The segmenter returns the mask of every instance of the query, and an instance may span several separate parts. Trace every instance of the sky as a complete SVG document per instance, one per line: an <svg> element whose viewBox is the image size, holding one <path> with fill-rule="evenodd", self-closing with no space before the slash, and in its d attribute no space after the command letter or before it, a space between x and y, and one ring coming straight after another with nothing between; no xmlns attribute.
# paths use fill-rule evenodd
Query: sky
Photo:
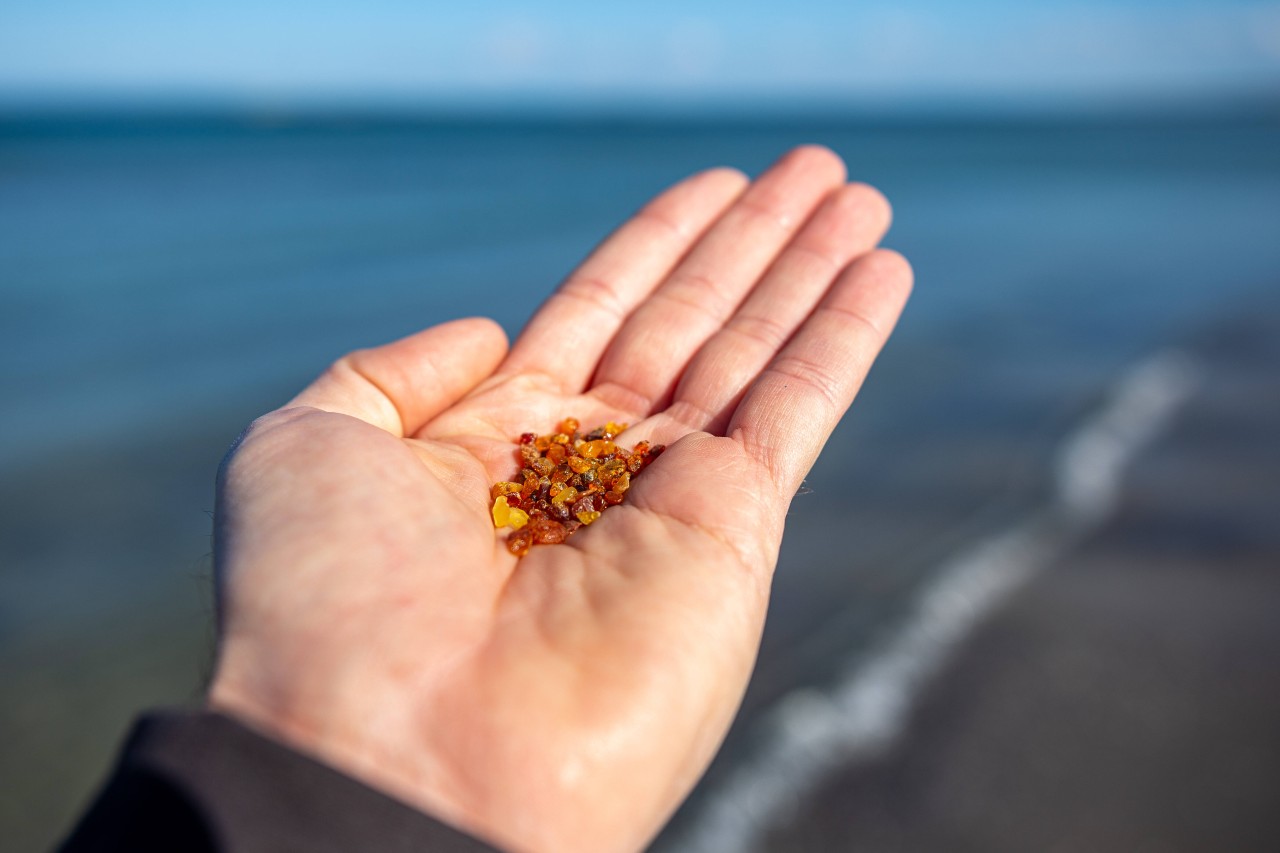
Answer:
<svg viewBox="0 0 1280 853"><path fill-rule="evenodd" d="M145 99L217 98L265 103L326 102L701 102L727 98L890 100L1000 99L1177 99L1280 94L1280 3L1275 0L1039 0L954 0L735 2L565 2L460 4L386 0L286 2L279 0L225 0L219 3L160 0L4 0L0 5L0 99L110 98Z"/></svg>

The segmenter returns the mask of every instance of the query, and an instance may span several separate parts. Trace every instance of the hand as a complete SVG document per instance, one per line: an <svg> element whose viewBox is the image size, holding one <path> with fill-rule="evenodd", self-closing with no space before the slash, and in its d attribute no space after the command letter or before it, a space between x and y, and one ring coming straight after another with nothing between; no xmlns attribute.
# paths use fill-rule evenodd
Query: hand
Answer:
<svg viewBox="0 0 1280 853"><path fill-rule="evenodd" d="M698 174L660 195L604 242L538 311L511 349L491 320L464 319L342 358L287 406L260 419L246 432L220 474L215 553L220 590L220 650L209 703L351 775L497 844L519 850L633 850L650 840L704 771L736 711L754 662L789 501L858 388L906 301L912 274L899 255L873 249L889 224L888 204L870 187L845 184L843 164L824 148L792 151L752 184L730 169ZM670 446L634 483L627 500L560 546L536 546L518 562L489 518L489 485L515 474L514 439L524 431L548 432L565 415L589 428L609 420L631 422L620 444L649 439Z"/></svg>

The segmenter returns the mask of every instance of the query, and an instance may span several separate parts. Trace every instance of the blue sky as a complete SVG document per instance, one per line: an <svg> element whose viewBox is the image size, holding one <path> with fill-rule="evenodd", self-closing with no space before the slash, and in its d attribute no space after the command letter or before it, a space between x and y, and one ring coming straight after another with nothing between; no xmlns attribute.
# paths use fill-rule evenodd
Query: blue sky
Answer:
<svg viewBox="0 0 1280 853"><path fill-rule="evenodd" d="M561 101L702 100L726 97L892 99L968 97L1052 99L1213 97L1221 94L1280 92L1280 2L1233 0L1131 0L1123 1L901 0L897 2L647 2L640 4L570 2L455 4L378 0L294 3L265 0L190 3L185 0L5 0L0 6L0 96L216 97L271 102L319 100L556 100Z"/></svg>

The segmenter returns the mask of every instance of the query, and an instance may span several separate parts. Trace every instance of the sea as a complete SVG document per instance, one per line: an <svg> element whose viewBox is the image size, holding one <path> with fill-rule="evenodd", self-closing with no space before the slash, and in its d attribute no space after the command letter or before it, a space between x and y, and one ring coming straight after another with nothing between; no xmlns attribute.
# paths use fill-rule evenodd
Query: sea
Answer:
<svg viewBox="0 0 1280 853"><path fill-rule="evenodd" d="M1097 465L1114 480L1196 377L1183 344L1231 316L1280 312L1280 112L1271 105L1226 114L1092 115L879 115L831 113L775 117L488 117L437 115L210 113L0 115L0 692L6 755L0 789L26 792L0 806L4 835L39 846L54 840L99 779L130 716L145 706L190 700L209 664L208 532L216 463L243 424L286 399L336 356L463 315L493 316L512 336L561 278L598 242L656 192L694 171L725 164L755 174L795 144L827 144L846 160L851 178L878 186L895 208L886 243L912 261L917 287L897 332L793 505L758 670L724 751L660 845L667 850L750 849L756 830L735 822L734 796L785 820L786 806L752 781L782 774L787 743L769 732L823 730L812 701L887 648L907 660L869 737L886 737L928 670L907 642L922 596L971 555L1017 530L1031 510L1086 495L1079 534L1108 509L1105 487L1063 481L1063 453L1089 459L1088 430L1114 421L1123 439ZM1071 548L1071 536L1038 543L1045 548Z"/></svg>

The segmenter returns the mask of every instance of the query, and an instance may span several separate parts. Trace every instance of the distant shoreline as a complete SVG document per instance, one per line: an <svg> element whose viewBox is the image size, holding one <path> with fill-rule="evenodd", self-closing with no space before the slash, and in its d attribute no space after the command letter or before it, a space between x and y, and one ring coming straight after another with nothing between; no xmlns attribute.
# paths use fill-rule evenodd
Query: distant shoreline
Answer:
<svg viewBox="0 0 1280 853"><path fill-rule="evenodd" d="M72 126L78 131L135 125L172 129L233 126L248 129L330 129L336 127L378 128L516 125L529 128L579 125L599 128L640 129L648 127L696 128L702 126L771 129L782 123L833 129L863 128L912 129L1025 126L1030 128L1080 126L1114 127L1219 125L1280 126L1280 97L1266 90L1173 99L1128 98L1094 99L958 98L954 99L714 98L653 100L643 98L507 101L480 98L244 99L194 94L156 95L86 95L74 92L0 93L0 137Z"/></svg>

